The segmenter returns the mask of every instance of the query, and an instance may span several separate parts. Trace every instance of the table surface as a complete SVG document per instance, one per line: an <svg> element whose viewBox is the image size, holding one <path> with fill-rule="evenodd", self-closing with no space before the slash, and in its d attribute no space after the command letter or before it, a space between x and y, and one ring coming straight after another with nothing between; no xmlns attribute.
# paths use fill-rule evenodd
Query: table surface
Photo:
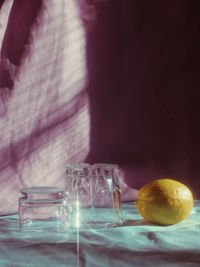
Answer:
<svg viewBox="0 0 200 267"><path fill-rule="evenodd" d="M123 216L123 224L119 227L112 228L80 231L78 236L75 231L69 231L65 233L60 233L52 231L39 231L34 233L28 232L23 233L19 230L18 221L18 215L0 216L0 266L18 267L19 266L53 266L85 266L90 267L113 266L117 267L136 266L200 266L200 201L195 201L193 210L188 218L177 224L170 226L160 226L151 224L143 220L138 213L133 203L126 203L122 204ZM77 235L80 241L77 244ZM79 255L77 258L77 251L79 251Z"/></svg>

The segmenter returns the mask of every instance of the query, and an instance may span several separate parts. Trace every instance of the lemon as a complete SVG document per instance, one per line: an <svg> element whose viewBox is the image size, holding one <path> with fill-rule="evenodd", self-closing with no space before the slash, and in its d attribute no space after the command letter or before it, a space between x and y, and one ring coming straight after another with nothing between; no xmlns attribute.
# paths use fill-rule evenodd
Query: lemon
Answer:
<svg viewBox="0 0 200 267"><path fill-rule="evenodd" d="M162 225L169 225L177 223L183 220L190 215L190 213L193 207L193 196L189 188L183 184L177 181L170 179L159 179L151 182L143 186L139 191L137 195L135 204L141 216L146 220L150 222Z"/></svg>

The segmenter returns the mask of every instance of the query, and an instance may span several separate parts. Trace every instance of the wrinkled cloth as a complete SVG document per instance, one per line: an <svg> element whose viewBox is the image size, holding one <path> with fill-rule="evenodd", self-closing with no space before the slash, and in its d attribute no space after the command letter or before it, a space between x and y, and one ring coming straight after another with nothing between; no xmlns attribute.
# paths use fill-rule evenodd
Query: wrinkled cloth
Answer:
<svg viewBox="0 0 200 267"><path fill-rule="evenodd" d="M0 266L31 267L60 266L58 267L71 266L69 267L77 266L92 267L104 267L114 266L118 267L145 266L161 266L166 267L173 266L188 267L200 265L200 241L199 237L200 219L200 201L195 201L194 207L189 217L183 221L174 225L168 226L160 226L151 224L143 220L138 213L133 202L122 204L123 219L123 223L120 227L88 230L81 230L78 237L76 231L66 231L66 233L57 233L53 231L40 231L30 234L29 232L21 233L18 226L18 215L0 216ZM79 257L77 257L77 251L79 251Z"/></svg>
<svg viewBox="0 0 200 267"><path fill-rule="evenodd" d="M73 1L55 1L51 0L39 1L18 1L6 0L0 11L1 19L1 41L0 104L1 108L0 121L0 186L1 190L0 199L0 214L17 211L18 192L21 188L31 186L64 186L65 165L74 162L83 162L89 150L89 123L88 100L85 90L86 74L84 47L85 42L83 31L76 6Z"/></svg>
<svg viewBox="0 0 200 267"><path fill-rule="evenodd" d="M0 0L0 45L1 49L0 66L0 186L1 190L0 199L0 214L6 214L16 212L18 208L18 193L21 188L33 186L64 186L65 170L65 164L84 162L90 150L90 115L88 93L86 89L87 79L87 71L85 53L86 37L77 2L73 0L38 0L34 1L20 0ZM136 190L129 189L122 180L121 186L125 201L135 198Z"/></svg>

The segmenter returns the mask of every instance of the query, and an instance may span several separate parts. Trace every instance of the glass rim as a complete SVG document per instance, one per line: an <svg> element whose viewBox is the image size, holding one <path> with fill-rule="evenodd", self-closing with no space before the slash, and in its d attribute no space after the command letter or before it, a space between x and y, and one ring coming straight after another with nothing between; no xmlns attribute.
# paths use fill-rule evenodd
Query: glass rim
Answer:
<svg viewBox="0 0 200 267"><path fill-rule="evenodd" d="M33 187L27 187L20 189L20 193L31 194L52 194L63 193L64 191L65 190L59 187L47 186L35 186Z"/></svg>
<svg viewBox="0 0 200 267"><path fill-rule="evenodd" d="M87 163L76 163L74 164L68 164L64 166L67 168L85 168L89 167L87 168L101 167L105 167L107 166L118 169L119 168L118 164L114 163L95 163L91 164Z"/></svg>

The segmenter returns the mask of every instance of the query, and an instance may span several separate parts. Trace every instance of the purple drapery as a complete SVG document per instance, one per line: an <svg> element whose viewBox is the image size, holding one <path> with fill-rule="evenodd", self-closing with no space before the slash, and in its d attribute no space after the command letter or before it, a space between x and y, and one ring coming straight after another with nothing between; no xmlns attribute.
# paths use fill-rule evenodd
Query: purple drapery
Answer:
<svg viewBox="0 0 200 267"><path fill-rule="evenodd" d="M198 0L189 1L175 0L171 1L101 0L69 0L65 1L41 0L32 1L22 0L0 0L0 43L1 47L0 70L0 153L0 213L16 212L18 190L23 186L44 185L62 185L65 173L64 164L84 161L93 162L115 162L121 166L121 175L131 187L137 188L152 179L162 177L176 178L190 186L198 198L200 188L199 177L200 173L199 156L200 145L199 138L200 133L199 120L199 45L199 13L200 9ZM125 190L127 185L123 184L123 199L132 199L136 191Z"/></svg>
<svg viewBox="0 0 200 267"><path fill-rule="evenodd" d="M89 126L88 99L85 90L86 74L84 50L85 43L83 30L79 18L78 11L73 1L63 1L43 0L32 1L20 0L14 1L6 0L1 9L1 48L0 97L1 101L0 134L1 138L0 177L0 213L16 212L17 208L18 190L23 187L41 185L62 186L65 175L65 163L83 162L88 152L89 145Z"/></svg>
<svg viewBox="0 0 200 267"><path fill-rule="evenodd" d="M200 120L200 37L200 4L199 0L189 1L175 0L165 1L112 0L108 1L88 1L88 5L93 2L96 7L96 17L93 28L88 20L87 51L87 58L89 77L88 91L90 96L91 116L91 145L88 160L93 161L111 161L118 162L126 171L125 179L130 186L137 188L152 179L169 177L183 182L191 188L196 198L200 198Z"/></svg>
<svg viewBox="0 0 200 267"><path fill-rule="evenodd" d="M87 79L87 72L85 56L85 31L80 18L80 11L75 0L64 1L44 0L29 1L25 0L0 0L0 43L1 47L0 70L0 136L1 140L0 147L0 186L1 190L0 199L0 213L5 214L17 211L18 201L18 192L22 187L43 185L54 186L64 186L65 168L66 164L83 162L89 151L89 142L90 122L88 96L86 89ZM123 191L128 192L124 199L133 198L134 190L127 190L127 186L122 182Z"/></svg>

